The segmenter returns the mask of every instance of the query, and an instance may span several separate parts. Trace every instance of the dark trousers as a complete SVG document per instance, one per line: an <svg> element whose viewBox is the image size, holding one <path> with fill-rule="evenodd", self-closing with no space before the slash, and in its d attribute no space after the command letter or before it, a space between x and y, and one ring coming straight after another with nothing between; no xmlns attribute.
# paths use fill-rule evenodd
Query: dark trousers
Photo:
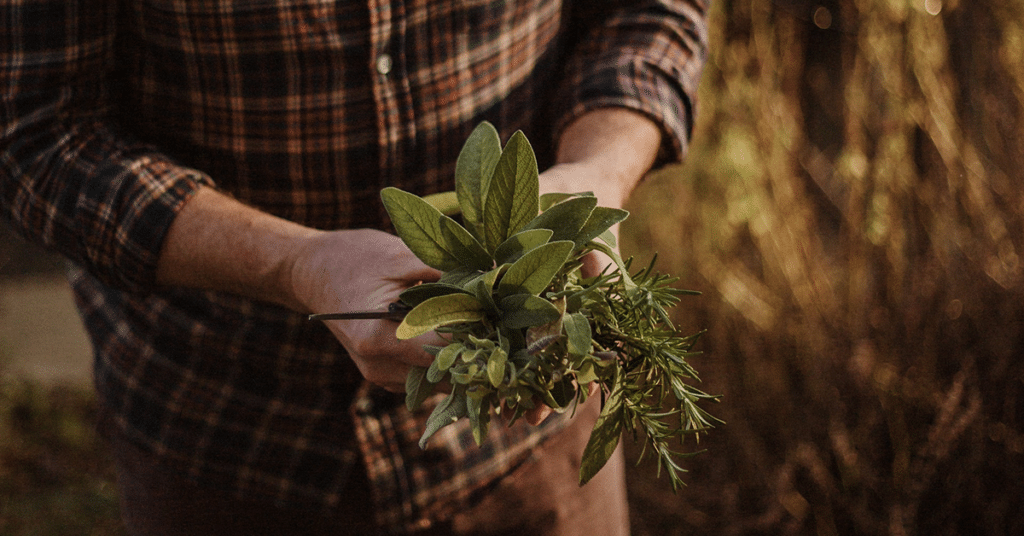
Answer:
<svg viewBox="0 0 1024 536"><path fill-rule="evenodd" d="M629 529L621 449L586 487L580 488L576 483L580 457L597 413L595 400L582 409L567 429L538 448L527 462L504 479L478 503L459 513L451 520L414 534L418 536L440 535L627 536ZM201 487L156 463L154 456L135 447L114 433L111 442L118 473L123 517L128 533L133 536L275 536L372 535L380 533L374 522L370 490L364 474L355 477L336 512L329 516L302 510L279 509L264 503L238 500L226 492Z"/></svg>

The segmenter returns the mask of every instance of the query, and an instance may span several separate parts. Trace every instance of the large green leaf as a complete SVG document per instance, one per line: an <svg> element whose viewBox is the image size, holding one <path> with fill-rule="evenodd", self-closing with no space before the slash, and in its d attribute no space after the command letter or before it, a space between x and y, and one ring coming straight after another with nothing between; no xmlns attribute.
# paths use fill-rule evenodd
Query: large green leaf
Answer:
<svg viewBox="0 0 1024 536"><path fill-rule="evenodd" d="M615 224L625 220L629 215L628 211L606 207L595 207L589 218L573 239L578 247L582 246L606 232L611 227Z"/></svg>
<svg viewBox="0 0 1024 536"><path fill-rule="evenodd" d="M504 241L521 230L527 223L537 216L539 208L539 188L537 163L533 150L522 131L517 131L510 139L502 151L487 189L483 209L483 221L485 244L489 252L493 252Z"/></svg>
<svg viewBox="0 0 1024 536"><path fill-rule="evenodd" d="M554 205L526 224L526 229L549 229L554 231L550 241L569 240L575 240L580 231L588 221L594 211L597 204L597 197L579 197L566 200Z"/></svg>
<svg viewBox="0 0 1024 536"><path fill-rule="evenodd" d="M528 251L533 249L550 241L554 233L551 229L532 229L530 230L524 230L510 237L495 249L494 256L498 264L507 263L512 263Z"/></svg>
<svg viewBox="0 0 1024 536"><path fill-rule="evenodd" d="M466 140L457 159L455 171L455 182L457 198L462 211L464 223L482 240L483 207L490 180L502 151L499 134L491 123L484 121L477 126Z"/></svg>
<svg viewBox="0 0 1024 536"><path fill-rule="evenodd" d="M594 197L594 194L591 190L586 192L574 193L569 193L551 192L539 195L539 207L541 211L545 211L552 206L567 199L575 197Z"/></svg>
<svg viewBox="0 0 1024 536"><path fill-rule="evenodd" d="M406 406L411 411L416 411L431 393L433 389L433 385L426 381L426 376L427 368L417 366L413 366L407 374L406 383Z"/></svg>
<svg viewBox="0 0 1024 536"><path fill-rule="evenodd" d="M449 216L453 216L461 212L456 192L452 191L447 191L423 196L422 199L445 215Z"/></svg>
<svg viewBox="0 0 1024 536"><path fill-rule="evenodd" d="M416 195L393 187L387 187L381 191L381 198L399 236L415 255L427 265L442 271L450 270L462 266L484 269L489 269L492 262L489 255L472 235L453 220Z"/></svg>
<svg viewBox="0 0 1024 536"><path fill-rule="evenodd" d="M425 430L419 441L420 448L424 449L430 437L440 429L456 422L461 418L467 416L467 410L465 392L465 386L461 385L456 385L453 390L434 410L428 418L425 424Z"/></svg>
<svg viewBox="0 0 1024 536"><path fill-rule="evenodd" d="M473 296L468 294L455 293L431 298L426 300L415 307L408 313L396 330L396 336L400 339L409 339L429 332L443 326L468 322L476 322L484 319L486 315L483 305Z"/></svg>
<svg viewBox="0 0 1024 536"><path fill-rule="evenodd" d="M557 320L562 314L555 305L545 299L529 294L517 294L503 298L499 305L503 312L500 322L502 327L517 329L543 325Z"/></svg>
<svg viewBox="0 0 1024 536"><path fill-rule="evenodd" d="M526 293L538 295L545 289L565 263L574 248L574 243L570 241L560 241L546 244L538 247L528 252L511 265L498 284L498 296L506 296L514 294Z"/></svg>
<svg viewBox="0 0 1024 536"><path fill-rule="evenodd" d="M410 287L401 292L399 299L408 306L413 307L433 297L456 293L469 293L461 287L439 282L430 282Z"/></svg>
<svg viewBox="0 0 1024 536"><path fill-rule="evenodd" d="M613 386L584 450L580 472L580 485L586 484L603 467L614 452L619 442L624 424L624 391L622 383L622 374L617 374L614 381Z"/></svg>

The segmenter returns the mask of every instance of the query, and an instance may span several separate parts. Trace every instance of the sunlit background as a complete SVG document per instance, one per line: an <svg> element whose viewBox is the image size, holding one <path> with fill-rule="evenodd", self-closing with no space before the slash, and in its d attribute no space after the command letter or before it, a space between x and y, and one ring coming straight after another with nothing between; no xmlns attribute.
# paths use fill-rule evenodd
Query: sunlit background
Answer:
<svg viewBox="0 0 1024 536"><path fill-rule="evenodd" d="M702 85L698 125L686 165L658 171L635 194L624 234L624 251L645 262L657 251L659 270L680 276L680 286L704 292L684 299L675 314L682 331L705 330L694 365L701 373L701 389L722 395L722 403L708 408L728 423L682 449L706 451L686 461L688 486L675 495L650 463L630 473L634 534L985 535L1024 534L1024 298L1020 254L1024 244L1024 29L1024 3L999 0L734 0L716 0L713 7L712 52ZM33 253L8 235L0 237L0 338L0 534L118 534L115 495L107 459L92 434L88 350L53 259Z"/></svg>

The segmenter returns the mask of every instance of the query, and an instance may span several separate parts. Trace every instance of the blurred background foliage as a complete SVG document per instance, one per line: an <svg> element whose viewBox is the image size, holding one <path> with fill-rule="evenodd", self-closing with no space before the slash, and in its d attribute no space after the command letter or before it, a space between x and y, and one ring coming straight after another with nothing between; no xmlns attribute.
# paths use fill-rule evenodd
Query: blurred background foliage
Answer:
<svg viewBox="0 0 1024 536"><path fill-rule="evenodd" d="M702 373L702 389L724 396L711 411L728 423L700 440L705 453L688 461L687 487L675 496L649 463L630 476L634 535L715 534L999 535L1024 533L1024 358L1024 290L1019 253L1024 246L1024 193L1018 185L1024 159L1024 4L999 0L716 0L713 5L711 58L702 84L697 129L686 165L655 172L630 201L633 215L623 230L624 250L645 262L657 250L660 270L682 276L679 286L703 291L703 297L683 299L676 316L684 333L706 329L694 366ZM7 376L0 389L0 534L119 534L110 464L92 432L93 402L87 388L47 387Z"/></svg>
<svg viewBox="0 0 1024 536"><path fill-rule="evenodd" d="M680 285L705 292L678 308L680 325L707 330L696 365L706 390L724 395L712 412L728 422L701 442L708 452L690 461L689 486L677 497L669 497L634 481L637 534L1024 534L1024 439L1022 390L1024 306L1021 266L1024 150L1024 3L989 0L715 1L712 55L703 81L698 130L686 166L657 173L633 201L634 221L626 230L630 250L661 252L661 269L684 275Z"/></svg>

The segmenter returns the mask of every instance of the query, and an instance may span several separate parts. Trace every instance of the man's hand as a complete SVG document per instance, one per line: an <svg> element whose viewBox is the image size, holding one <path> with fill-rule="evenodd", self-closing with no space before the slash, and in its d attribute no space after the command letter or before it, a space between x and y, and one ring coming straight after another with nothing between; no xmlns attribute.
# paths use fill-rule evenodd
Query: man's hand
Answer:
<svg viewBox="0 0 1024 536"><path fill-rule="evenodd" d="M402 290L420 281L435 280L439 274L419 261L396 236L373 230L318 231L270 215L236 201L210 188L201 188L183 208L168 233L158 266L156 283L230 292L250 298L280 304L301 313L334 312L353 310L385 310ZM328 326L347 350L365 378L391 391L404 392L405 376L411 365L429 365L433 358L421 348L424 343L439 342L435 335L399 342L395 335L396 323L386 320L329 321Z"/></svg>
<svg viewBox="0 0 1024 536"><path fill-rule="evenodd" d="M401 291L420 282L436 280L441 273L423 264L396 236L376 230L363 229L323 233L310 240L300 254L292 269L293 287L306 309L315 312L333 312L386 310L389 304L397 301ZM442 345L443 341L433 333L408 340L398 340L395 335L397 321L382 320L359 320L327 321L327 325L346 349L364 377L371 382L393 392L405 392L405 378L411 366L429 366L434 358L422 349L424 344Z"/></svg>

